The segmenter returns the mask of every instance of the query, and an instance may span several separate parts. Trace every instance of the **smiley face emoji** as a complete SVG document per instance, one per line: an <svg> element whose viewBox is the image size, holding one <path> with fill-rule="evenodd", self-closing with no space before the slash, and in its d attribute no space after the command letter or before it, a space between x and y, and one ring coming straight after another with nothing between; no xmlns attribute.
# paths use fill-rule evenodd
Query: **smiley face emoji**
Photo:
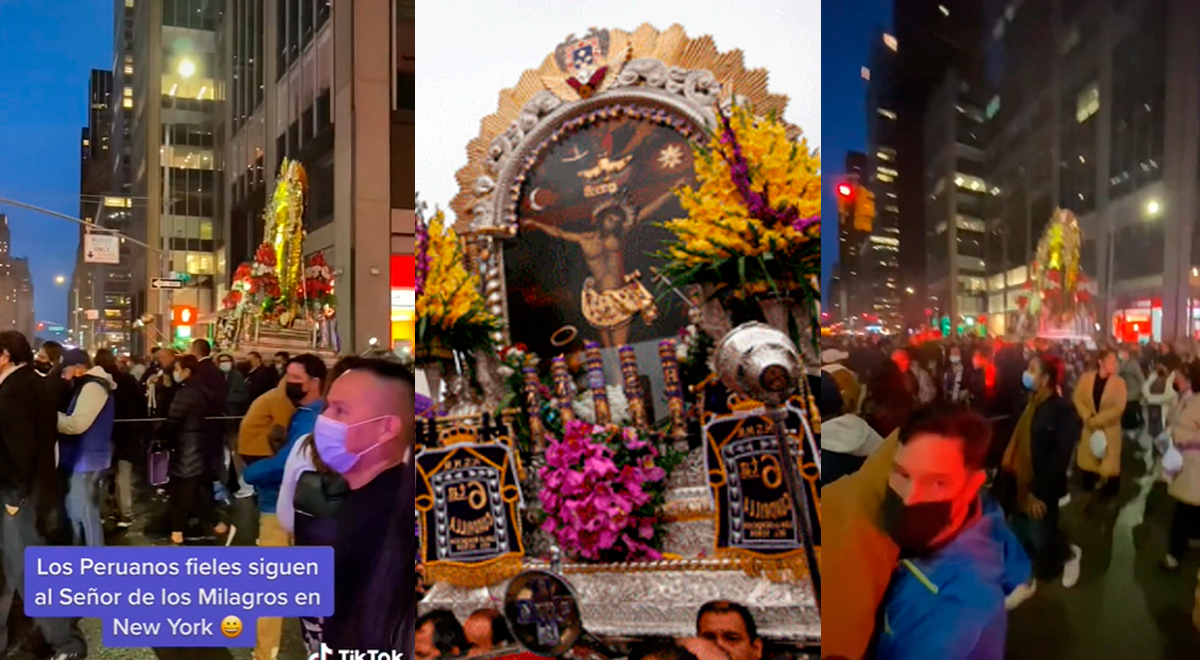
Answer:
<svg viewBox="0 0 1200 660"><path fill-rule="evenodd" d="M221 623L221 632L228 638L234 638L239 636L243 628L243 624L239 617L231 615L224 618Z"/></svg>

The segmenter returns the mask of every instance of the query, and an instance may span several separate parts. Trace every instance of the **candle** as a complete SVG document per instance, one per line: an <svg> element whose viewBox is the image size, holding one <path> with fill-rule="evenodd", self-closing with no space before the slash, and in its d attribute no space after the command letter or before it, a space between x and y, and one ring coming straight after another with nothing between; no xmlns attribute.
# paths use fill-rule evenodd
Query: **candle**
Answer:
<svg viewBox="0 0 1200 660"><path fill-rule="evenodd" d="M560 355L552 358L551 370L553 383L554 395L564 425L574 419L570 388L570 377L564 357Z"/></svg>
<svg viewBox="0 0 1200 660"><path fill-rule="evenodd" d="M611 413L606 390L606 382L599 343L589 340L585 345L586 364L589 388L592 394L595 414L595 425L608 425L611 421Z"/></svg>
<svg viewBox="0 0 1200 660"><path fill-rule="evenodd" d="M523 367L525 401L529 418L530 430L534 443L535 449L544 450L546 445L545 436L545 430L540 415L539 388L540 384L536 368L529 366Z"/></svg>
<svg viewBox="0 0 1200 660"><path fill-rule="evenodd" d="M637 361L633 347L625 344L618 349L621 368L624 384L624 390L628 403L631 416L635 425L639 428L644 430L648 428L648 422L642 396L642 391Z"/></svg>
<svg viewBox="0 0 1200 660"><path fill-rule="evenodd" d="M671 423L671 437L679 444L685 445L687 440L687 430L685 412L685 406L676 352L677 348L675 340L666 338L659 343L659 353L663 371L665 392Z"/></svg>

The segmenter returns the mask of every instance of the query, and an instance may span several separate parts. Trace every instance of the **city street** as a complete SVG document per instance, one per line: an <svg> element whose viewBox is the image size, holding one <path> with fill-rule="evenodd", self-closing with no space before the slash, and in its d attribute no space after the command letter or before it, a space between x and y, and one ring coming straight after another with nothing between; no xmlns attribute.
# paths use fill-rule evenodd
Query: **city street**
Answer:
<svg viewBox="0 0 1200 660"><path fill-rule="evenodd" d="M1078 585L1065 590L1060 581L1039 586L1037 594L1010 615L1007 658L1021 660L1194 660L1200 657L1200 636L1190 622L1197 571L1200 567L1200 549L1190 552L1178 572L1167 572L1158 566L1166 550L1167 533L1174 504L1166 492L1166 485L1150 477L1142 460L1135 455L1137 444L1126 442L1122 470L1122 487L1115 499L1082 493L1074 483L1071 503L1063 510L1063 526L1072 541L1083 548L1082 570Z"/></svg>
<svg viewBox="0 0 1200 660"><path fill-rule="evenodd" d="M88 640L90 660L150 660L156 658L163 660L250 660L251 648L228 649L218 648L187 648L152 649L142 648L103 648L101 622L97 619L83 619L80 625ZM134 524L127 532L113 534L109 539L109 545L168 545L164 499L157 497L149 497L143 481L137 492L143 496L135 500L136 514ZM16 660L31 660L42 657L33 646L40 644L40 636L31 630L28 619L14 606L10 619L10 637L14 644L21 639L22 650L6 657ZM233 523L237 529L234 545L253 545L258 532L253 525L253 499L235 500L229 511ZM306 659L298 619L285 619L284 637L278 660L302 660ZM245 635L254 635L254 629L248 623Z"/></svg>

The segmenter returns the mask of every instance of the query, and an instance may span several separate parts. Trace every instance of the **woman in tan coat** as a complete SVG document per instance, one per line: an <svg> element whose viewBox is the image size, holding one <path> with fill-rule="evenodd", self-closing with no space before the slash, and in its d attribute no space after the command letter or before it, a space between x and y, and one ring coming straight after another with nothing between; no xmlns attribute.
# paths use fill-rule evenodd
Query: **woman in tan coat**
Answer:
<svg viewBox="0 0 1200 660"><path fill-rule="evenodd" d="M1083 472L1085 488L1104 487L1111 492L1117 491L1119 481L1122 441L1120 421L1127 402L1127 391L1125 383L1118 374L1118 365L1115 353L1110 350L1101 350L1096 357L1097 370L1086 372L1077 382L1073 398L1073 403L1084 425L1077 451L1077 465ZM1096 430L1102 430L1107 438L1107 446L1103 459L1097 459L1091 448L1090 438Z"/></svg>
<svg viewBox="0 0 1200 660"><path fill-rule="evenodd" d="M1168 421L1171 438L1174 446L1183 456L1183 468L1171 481L1168 492L1177 501L1170 530L1168 552L1162 561L1164 568L1175 571L1179 566L1179 560L1187 549L1189 540L1200 537L1200 397L1195 394L1200 390L1200 363L1193 362L1183 366L1175 372L1175 386L1181 397L1170 413Z"/></svg>

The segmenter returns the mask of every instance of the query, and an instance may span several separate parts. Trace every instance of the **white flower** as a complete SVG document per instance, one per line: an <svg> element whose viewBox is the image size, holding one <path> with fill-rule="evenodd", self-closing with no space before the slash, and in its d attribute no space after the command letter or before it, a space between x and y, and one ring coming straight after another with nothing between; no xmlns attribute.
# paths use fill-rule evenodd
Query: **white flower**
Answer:
<svg viewBox="0 0 1200 660"><path fill-rule="evenodd" d="M610 410L610 422L617 425L624 425L632 422L627 399L622 389L618 386L608 385L606 389L607 397ZM572 408L578 418L588 423L596 424L593 396L590 390L586 390L573 401Z"/></svg>

